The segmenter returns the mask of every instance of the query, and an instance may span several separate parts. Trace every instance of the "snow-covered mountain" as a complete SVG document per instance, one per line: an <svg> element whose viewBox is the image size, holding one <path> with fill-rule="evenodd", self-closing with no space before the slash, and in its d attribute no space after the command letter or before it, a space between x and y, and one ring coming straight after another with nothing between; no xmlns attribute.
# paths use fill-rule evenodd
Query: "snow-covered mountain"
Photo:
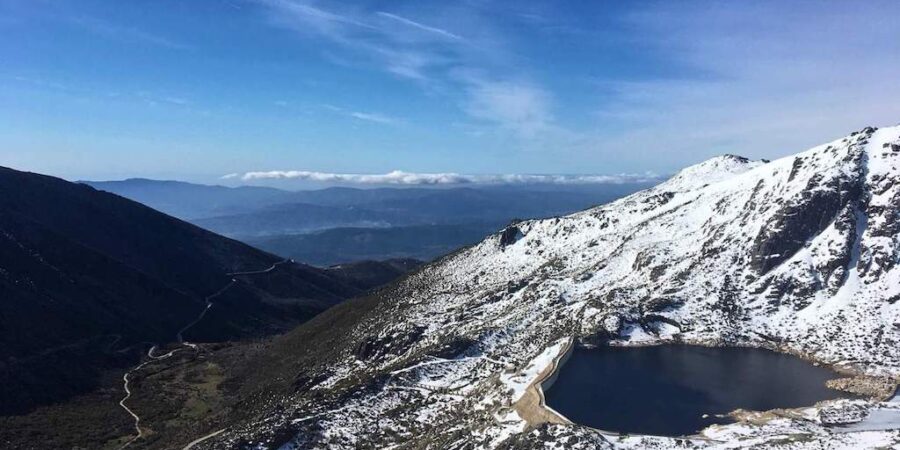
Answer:
<svg viewBox="0 0 900 450"><path fill-rule="evenodd" d="M782 445L799 447L900 445L900 431L834 433L826 426L831 417L892 406L865 400L839 400L761 420L711 427L693 439L611 435L558 420L528 400L534 385L570 343L630 345L681 342L734 346L760 346L796 354L872 380L900 379L900 127L864 130L787 158L766 162L725 155L685 169L667 182L603 206L560 218L520 222L474 246L428 266L378 294L312 321L337 328L315 336L300 330L275 343L276 355L306 346L299 361L272 363L289 375L290 392L268 386L251 420L197 446L248 445L270 448L646 448ZM336 315L356 307L352 323L338 326Z"/></svg>

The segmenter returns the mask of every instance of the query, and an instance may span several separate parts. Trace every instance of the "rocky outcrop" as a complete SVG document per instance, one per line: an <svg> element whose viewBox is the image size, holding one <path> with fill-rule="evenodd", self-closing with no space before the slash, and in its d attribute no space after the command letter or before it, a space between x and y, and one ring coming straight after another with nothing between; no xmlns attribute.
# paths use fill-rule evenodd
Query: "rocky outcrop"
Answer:
<svg viewBox="0 0 900 450"><path fill-rule="evenodd" d="M501 232L499 238L499 245L503 248L513 244L517 241L523 236L522 231L518 227L514 225L510 225Z"/></svg>
<svg viewBox="0 0 900 450"><path fill-rule="evenodd" d="M865 210L864 188L865 180L865 152L857 145L848 147L845 163L851 172L830 177L826 174L817 173L809 178L804 189L792 198L776 202L777 208L766 225L755 238L751 251L751 267L762 276L790 258L833 223L851 244L856 238L856 211ZM838 266L845 266L849 260L849 250L845 247L838 255ZM792 181L797 175L799 167L796 162L805 158L797 157L787 180ZM835 266L826 273L826 280L834 274Z"/></svg>

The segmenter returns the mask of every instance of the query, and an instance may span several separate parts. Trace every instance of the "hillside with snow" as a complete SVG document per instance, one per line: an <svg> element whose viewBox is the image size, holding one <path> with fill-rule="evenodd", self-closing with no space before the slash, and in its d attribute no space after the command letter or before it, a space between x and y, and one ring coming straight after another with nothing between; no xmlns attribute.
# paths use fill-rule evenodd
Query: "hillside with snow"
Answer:
<svg viewBox="0 0 900 450"><path fill-rule="evenodd" d="M248 387L246 393L262 400L235 426L196 447L249 446L260 448L695 448L782 446L793 448L900 446L900 432L862 426L835 433L832 423L863 423L866 416L889 416L897 404L866 400L839 400L708 429L688 439L617 435L555 420L522 406L529 388L571 341L578 345L644 345L673 342L723 346L755 346L796 354L865 380L900 381L900 127L868 129L771 163L724 155L683 170L668 181L615 202L564 217L518 223L476 245L435 262L374 296L315 319L309 326L332 327L316 336L301 329L274 343L273 360L258 362L282 381ZM354 321L339 325L338 315L353 307ZM311 348L292 359L282 357L300 348Z"/></svg>

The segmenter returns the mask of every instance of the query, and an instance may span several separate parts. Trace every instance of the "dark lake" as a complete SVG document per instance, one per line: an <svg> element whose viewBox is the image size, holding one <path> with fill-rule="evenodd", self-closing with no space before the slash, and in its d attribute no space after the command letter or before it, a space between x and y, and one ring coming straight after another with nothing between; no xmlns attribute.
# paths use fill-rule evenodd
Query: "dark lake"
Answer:
<svg viewBox="0 0 900 450"><path fill-rule="evenodd" d="M726 414L738 408L757 410L810 406L821 400L846 396L825 386L826 381L840 376L831 370L813 365L799 358L766 350L747 348L711 348L681 345L633 348L605 347L594 349L575 349L568 361L560 369L557 380L545 393L548 405L575 423L613 432L675 436L693 434L711 424L732 422L727 418L716 418L715 414Z"/></svg>

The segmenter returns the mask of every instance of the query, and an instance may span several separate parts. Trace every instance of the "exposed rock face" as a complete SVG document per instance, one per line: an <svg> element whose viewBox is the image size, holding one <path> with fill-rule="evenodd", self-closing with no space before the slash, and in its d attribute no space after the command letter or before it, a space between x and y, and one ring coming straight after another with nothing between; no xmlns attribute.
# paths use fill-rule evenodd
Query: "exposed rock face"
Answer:
<svg viewBox="0 0 900 450"><path fill-rule="evenodd" d="M505 247L513 244L523 236L521 231L518 227L514 225L510 225L502 231L500 235L499 242L500 246L505 248Z"/></svg>
<svg viewBox="0 0 900 450"><path fill-rule="evenodd" d="M813 415L738 427L720 427L706 431L707 441L632 436L616 438L572 425L545 425L532 430L509 408L552 358L547 352L568 337L584 344L634 345L667 342L761 346L796 353L855 372L898 379L900 372L900 154L900 128L869 129L797 155L766 163L733 156L719 157L688 168L661 185L606 205L561 218L520 222L474 246L426 267L383 294L384 298L347 331L342 343L315 361L330 370L327 378L309 391L278 399L279 407L260 410L261 420L222 434L208 448L245 441L286 448L330 447L471 448L634 448L707 447L721 440L746 442L747 446L780 444L786 435L802 432L806 443L854 447L878 437L880 445L900 444L900 436L893 434L830 433ZM295 439L288 443L275 438L290 429ZM822 413L840 423L839 413Z"/></svg>
<svg viewBox="0 0 900 450"><path fill-rule="evenodd" d="M863 209L862 189L863 179L860 175L862 171L862 151L855 148L849 165L857 176L825 179L820 175L814 175L809 179L805 188L792 198L780 204L771 219L755 238L754 242L751 265L759 274L765 274L793 256L811 240L836 221L840 232L849 237L855 239L856 217L854 211ZM838 266L844 267L849 259L845 250L845 257ZM798 174L793 166L791 176ZM795 161L803 161L799 156Z"/></svg>

